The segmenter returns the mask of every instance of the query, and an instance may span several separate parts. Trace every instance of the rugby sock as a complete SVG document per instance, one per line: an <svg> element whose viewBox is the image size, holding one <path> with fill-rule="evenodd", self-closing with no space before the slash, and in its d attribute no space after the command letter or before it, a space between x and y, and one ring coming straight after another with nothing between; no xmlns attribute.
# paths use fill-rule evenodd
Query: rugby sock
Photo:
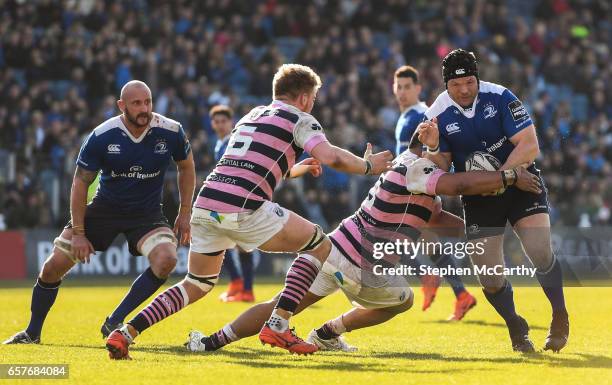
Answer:
<svg viewBox="0 0 612 385"><path fill-rule="evenodd" d="M240 339L235 333L229 323L221 329L215 333L210 336L202 337L201 342L205 344L206 351L214 351L226 345L236 341Z"/></svg>
<svg viewBox="0 0 612 385"><path fill-rule="evenodd" d="M445 274L444 277L451 287L456 297L458 297L461 293L466 291L466 290L461 279L458 275L454 274ZM438 268L451 268L454 270L456 266L455 265L452 256L446 254L438 255L431 256L431 259Z"/></svg>
<svg viewBox="0 0 612 385"><path fill-rule="evenodd" d="M253 254L250 252L243 252L239 254L241 266L243 281L243 286L245 291L252 291L253 285L253 279L254 275L253 266Z"/></svg>
<svg viewBox="0 0 612 385"><path fill-rule="evenodd" d="M544 272L537 272L536 275L539 282L544 292L551 304L553 311L566 311L563 289L563 282L561 266L557 258L553 256L553 261L550 267Z"/></svg>
<svg viewBox="0 0 612 385"><path fill-rule="evenodd" d="M490 293L483 290L485 296L501 317L505 320L507 325L510 325L516 319L517 315L513 298L513 290L510 282L506 281L504 287L498 291L494 293Z"/></svg>
<svg viewBox="0 0 612 385"><path fill-rule="evenodd" d="M154 324L159 322L164 319L177 312L189 304L189 299L187 293L180 283L179 283L158 295L154 300L131 320L128 323L141 333Z"/></svg>
<svg viewBox="0 0 612 385"><path fill-rule="evenodd" d="M240 272L239 272L233 257L233 250L228 253L227 253L226 257L224 261L224 268L226 269L230 276L231 281L233 281L237 280L241 278Z"/></svg>
<svg viewBox="0 0 612 385"><path fill-rule="evenodd" d="M343 323L343 314L335 319L331 320L327 322L320 328L315 331L320 338L328 340L334 338L336 338L348 330Z"/></svg>
<svg viewBox="0 0 612 385"><path fill-rule="evenodd" d="M293 313L315 279L321 266L321 262L314 257L308 254L300 254L293 262L286 276L285 284L276 307L287 311Z"/></svg>
<svg viewBox="0 0 612 385"><path fill-rule="evenodd" d="M122 322L128 314L139 306L148 298L152 295L166 282L166 278L157 278L150 267L149 267L134 281L129 291L122 301L109 317L109 322L113 324Z"/></svg>
<svg viewBox="0 0 612 385"><path fill-rule="evenodd" d="M51 283L44 282L39 277L34 286L32 295L31 306L31 317L26 332L30 338L34 339L40 336L44 321L57 296L59 287L62 281Z"/></svg>

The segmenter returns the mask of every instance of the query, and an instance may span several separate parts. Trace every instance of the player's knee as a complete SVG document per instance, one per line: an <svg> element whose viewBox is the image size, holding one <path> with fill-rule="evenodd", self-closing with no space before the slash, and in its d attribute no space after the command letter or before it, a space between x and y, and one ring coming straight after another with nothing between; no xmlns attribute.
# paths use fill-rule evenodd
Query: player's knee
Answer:
<svg viewBox="0 0 612 385"><path fill-rule="evenodd" d="M49 283L56 282L62 279L65 273L60 265L57 260L57 257L54 258L55 254L47 259L44 264L39 275L40 279L45 282Z"/></svg>
<svg viewBox="0 0 612 385"><path fill-rule="evenodd" d="M160 278L167 278L174 269L177 262L176 243L176 239L172 233L168 231L160 231L149 236L142 244L140 248L143 255L147 256L149 260L151 268L156 276Z"/></svg>
<svg viewBox="0 0 612 385"><path fill-rule="evenodd" d="M164 251L166 252L160 251L159 253L152 255L149 259L151 268L154 274L159 278L167 278L172 272L176 266L177 260L176 253L172 253L168 250Z"/></svg>
<svg viewBox="0 0 612 385"><path fill-rule="evenodd" d="M315 251L319 252L323 252L327 244L331 244L331 243L321 227L317 224L315 224L312 234L308 241L302 246L298 252L309 252L309 254L313 254Z"/></svg>
<svg viewBox="0 0 612 385"><path fill-rule="evenodd" d="M188 272L183 281L185 284L189 298L191 304L192 303L199 299L203 297L214 288L218 281L218 275L196 275Z"/></svg>

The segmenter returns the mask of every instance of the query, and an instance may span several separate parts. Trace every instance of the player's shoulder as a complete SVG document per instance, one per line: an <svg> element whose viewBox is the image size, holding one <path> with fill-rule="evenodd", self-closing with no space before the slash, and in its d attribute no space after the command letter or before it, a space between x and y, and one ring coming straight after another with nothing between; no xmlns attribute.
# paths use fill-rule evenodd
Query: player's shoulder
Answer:
<svg viewBox="0 0 612 385"><path fill-rule="evenodd" d="M150 125L151 127L155 127L170 131L175 133L179 132L181 128L181 124L177 121L160 114L154 112Z"/></svg>
<svg viewBox="0 0 612 385"><path fill-rule="evenodd" d="M105 121L93 129L90 137L98 139L103 137L107 134L112 132L115 130L120 130L122 123L119 115L114 117L110 118Z"/></svg>
<svg viewBox="0 0 612 385"><path fill-rule="evenodd" d="M516 96L506 87L502 85L490 82L480 81L479 95L481 99L486 100L500 101L501 102L506 101L510 101L516 99Z"/></svg>
<svg viewBox="0 0 612 385"><path fill-rule="evenodd" d="M424 112L425 116L429 119L439 116L448 111L454 105L452 100L450 96L446 90L439 95L429 108Z"/></svg>

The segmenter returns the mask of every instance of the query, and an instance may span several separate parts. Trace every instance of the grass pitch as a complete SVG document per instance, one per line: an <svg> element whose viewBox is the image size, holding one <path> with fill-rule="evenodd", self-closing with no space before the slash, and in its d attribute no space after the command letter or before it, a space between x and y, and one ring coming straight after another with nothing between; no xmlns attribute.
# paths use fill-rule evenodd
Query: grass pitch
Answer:
<svg viewBox="0 0 612 385"><path fill-rule="evenodd" d="M512 351L505 326L478 289L471 289L480 302L461 323L450 324L444 321L451 311L454 299L452 291L445 287L440 288L434 305L426 313L420 310L422 299L420 290L416 290L415 307L385 324L345 334L347 341L359 347L359 352L351 354L321 352L307 358L288 355L285 351L261 346L256 337L243 340L215 353L197 355L186 352L182 346L191 328L208 333L215 331L246 309L249 304L221 304L216 297L226 288L221 284L209 296L150 329L140 336L131 351L132 361L110 361L99 332L100 324L126 292L129 281L111 281L102 286L77 286L79 282L66 280L43 330L43 345L0 346L0 364L46 363L51 364L66 363L70 365L69 380L55 380L51 383L89 384L267 384L399 384L589 384L600 385L612 383L612 288L566 288L566 296L570 311L571 329L569 345L559 354L547 352L523 356ZM0 288L0 331L2 340L25 327L28 319L31 287L29 282ZM540 288L514 288L518 311L530 322L532 339L538 347L542 346L548 327L550 312L548 304ZM334 294L293 319L299 335L305 338L310 329L350 308L342 294ZM256 284L256 296L261 300L269 298L280 288L280 284ZM41 384L51 380L0 380L0 383Z"/></svg>

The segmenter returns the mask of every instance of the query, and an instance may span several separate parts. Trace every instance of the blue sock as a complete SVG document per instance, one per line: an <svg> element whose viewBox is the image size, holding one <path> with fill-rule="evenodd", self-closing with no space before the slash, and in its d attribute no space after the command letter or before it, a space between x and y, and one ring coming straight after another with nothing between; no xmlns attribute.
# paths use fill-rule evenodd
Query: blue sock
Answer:
<svg viewBox="0 0 612 385"><path fill-rule="evenodd" d="M47 283L38 278L33 290L31 304L31 319L26 331L30 338L34 339L40 336L43 324L45 319L57 296L59 287L61 283L61 280L53 283Z"/></svg>
<svg viewBox="0 0 612 385"><path fill-rule="evenodd" d="M451 287L456 297L460 294L466 290L461 279L458 275L452 274L445 274L444 277ZM455 268L455 265L453 259L450 255L442 254L444 255L439 255L431 256L431 259L438 268L445 268L450 267Z"/></svg>
<svg viewBox="0 0 612 385"><path fill-rule="evenodd" d="M551 304L553 312L558 311L566 311L563 289L563 280L561 266L557 258L553 256L553 262L546 272L541 273L539 272L536 273L537 278L544 292Z"/></svg>
<svg viewBox="0 0 612 385"><path fill-rule="evenodd" d="M506 281L504 287L495 293L490 293L483 290L485 296L501 317L505 320L508 325L516 319L517 315L513 298L513 290L510 282Z"/></svg>
<svg viewBox="0 0 612 385"><path fill-rule="evenodd" d="M242 252L239 254L242 273L244 290L247 291L252 291L253 285L253 279L254 275L253 266L253 254L250 252Z"/></svg>
<svg viewBox="0 0 612 385"><path fill-rule="evenodd" d="M233 257L233 250L227 250L230 251L226 253L226 257L223 264L224 267L229 274L232 281L236 280L241 278L241 276Z"/></svg>
<svg viewBox="0 0 612 385"><path fill-rule="evenodd" d="M123 322L126 316L135 309L158 290L166 281L166 278L157 278L150 267L149 267L134 281L127 295L123 299L122 301L109 317L109 322L114 323Z"/></svg>

